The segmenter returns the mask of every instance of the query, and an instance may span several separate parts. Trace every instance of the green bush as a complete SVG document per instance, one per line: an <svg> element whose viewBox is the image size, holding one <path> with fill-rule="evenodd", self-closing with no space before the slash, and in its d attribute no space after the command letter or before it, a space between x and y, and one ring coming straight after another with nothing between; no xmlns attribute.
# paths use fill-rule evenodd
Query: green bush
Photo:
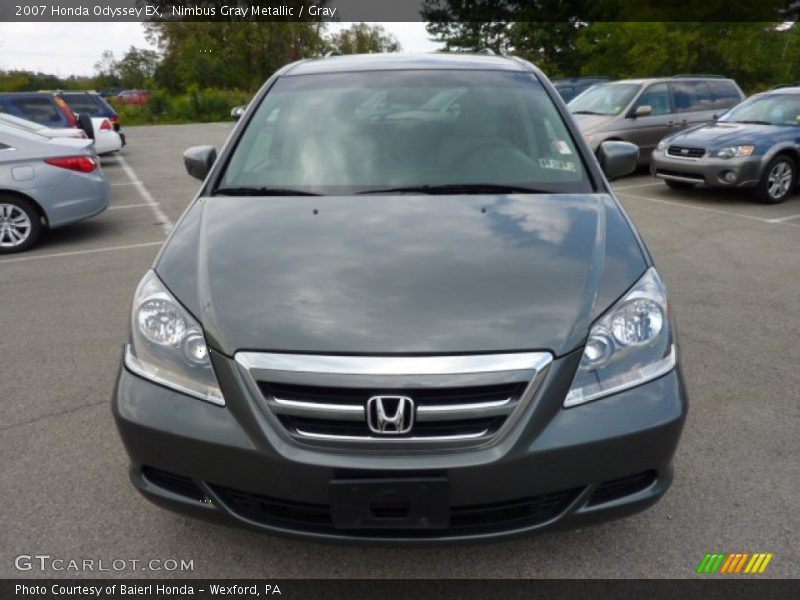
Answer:
<svg viewBox="0 0 800 600"><path fill-rule="evenodd" d="M239 90L226 90L211 88L201 90L196 86L191 86L184 94L172 95L164 90L154 91L147 105L124 105L111 101L119 114L123 125L133 125L179 123L223 121L229 119L231 109L235 106L247 104L252 96L251 93Z"/></svg>

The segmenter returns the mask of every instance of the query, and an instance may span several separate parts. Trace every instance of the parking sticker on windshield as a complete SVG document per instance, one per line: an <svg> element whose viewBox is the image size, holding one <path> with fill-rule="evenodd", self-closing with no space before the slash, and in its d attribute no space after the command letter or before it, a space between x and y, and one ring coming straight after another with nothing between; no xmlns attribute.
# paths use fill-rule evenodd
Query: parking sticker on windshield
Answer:
<svg viewBox="0 0 800 600"><path fill-rule="evenodd" d="M576 172L576 167L574 162L570 161L563 161L555 159L541 158L540 157L539 162L540 167L546 169L559 170L572 172Z"/></svg>
<svg viewBox="0 0 800 600"><path fill-rule="evenodd" d="M558 153L564 155L568 155L572 153L569 147L565 141L561 140L555 140L554 145Z"/></svg>

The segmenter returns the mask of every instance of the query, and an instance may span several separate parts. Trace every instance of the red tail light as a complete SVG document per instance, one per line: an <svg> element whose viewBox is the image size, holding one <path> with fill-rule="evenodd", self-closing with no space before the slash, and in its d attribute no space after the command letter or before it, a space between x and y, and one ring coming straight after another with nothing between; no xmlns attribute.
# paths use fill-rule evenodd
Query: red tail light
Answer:
<svg viewBox="0 0 800 600"><path fill-rule="evenodd" d="M51 165L70 170L85 173L89 173L93 171L97 168L97 162L94 158L86 156L77 156L75 157L69 157L46 159L44 162Z"/></svg>
<svg viewBox="0 0 800 600"><path fill-rule="evenodd" d="M107 131L112 130L112 126L110 121L108 119L104 119L101 124L100 129L102 131Z"/></svg>
<svg viewBox="0 0 800 600"><path fill-rule="evenodd" d="M113 124L115 125L119 125L120 121L120 119L118 115L113 115L110 119Z"/></svg>

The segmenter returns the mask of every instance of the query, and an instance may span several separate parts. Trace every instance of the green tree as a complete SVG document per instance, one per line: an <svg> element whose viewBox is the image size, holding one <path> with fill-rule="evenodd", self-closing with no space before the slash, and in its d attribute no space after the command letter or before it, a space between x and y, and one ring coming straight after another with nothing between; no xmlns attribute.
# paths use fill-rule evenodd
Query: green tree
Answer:
<svg viewBox="0 0 800 600"><path fill-rule="evenodd" d="M185 21L181 22L159 22L146 25L149 39L157 44L164 58L154 76L159 85L173 92L182 91L193 84L203 88L212 87L254 90L258 88L275 70L289 62L318 54L325 48L322 36L323 24L310 22L214 22Z"/></svg>
<svg viewBox="0 0 800 600"><path fill-rule="evenodd" d="M796 79L800 74L796 59L800 38L798 27L759 22L606 22L592 24L582 30L576 42L577 51L583 59L580 70L582 74L599 73L618 78L657 76L681 73L710 73L734 77L746 91L757 91L781 82Z"/></svg>
<svg viewBox="0 0 800 600"><path fill-rule="evenodd" d="M111 50L104 50L100 58L94 65L95 73L95 85L99 88L115 87L120 85L120 82L116 58Z"/></svg>
<svg viewBox="0 0 800 600"><path fill-rule="evenodd" d="M147 82L152 79L159 65L161 58L157 51L146 49L141 49L131 46L125 54L115 65L114 70L118 78L121 86L129 88L141 88L146 87Z"/></svg>
<svg viewBox="0 0 800 600"><path fill-rule="evenodd" d="M390 34L381 25L370 25L366 23L354 23L354 24L329 36L326 41L328 48L341 54L373 53L394 52L401 50L400 44L394 35Z"/></svg>

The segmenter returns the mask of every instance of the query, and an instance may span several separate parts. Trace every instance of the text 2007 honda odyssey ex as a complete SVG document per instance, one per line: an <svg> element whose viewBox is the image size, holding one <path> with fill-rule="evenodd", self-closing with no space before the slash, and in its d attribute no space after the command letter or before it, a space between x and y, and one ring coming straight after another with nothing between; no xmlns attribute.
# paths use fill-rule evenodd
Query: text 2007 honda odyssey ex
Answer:
<svg viewBox="0 0 800 600"><path fill-rule="evenodd" d="M391 56L372 55L302 61L279 70L252 101L218 159L212 147L190 148L184 158L191 174L206 181L134 293L131 332L113 401L116 421L132 463L132 481L144 495L162 506L265 531L328 540L439 542L498 538L555 527L571 527L630 514L654 504L671 484L671 463L688 407L677 361L675 331L664 285L635 229L611 192L600 165L611 179L635 168L637 148L624 142L605 142L595 160L552 86L537 68L516 58L471 55Z"/></svg>

